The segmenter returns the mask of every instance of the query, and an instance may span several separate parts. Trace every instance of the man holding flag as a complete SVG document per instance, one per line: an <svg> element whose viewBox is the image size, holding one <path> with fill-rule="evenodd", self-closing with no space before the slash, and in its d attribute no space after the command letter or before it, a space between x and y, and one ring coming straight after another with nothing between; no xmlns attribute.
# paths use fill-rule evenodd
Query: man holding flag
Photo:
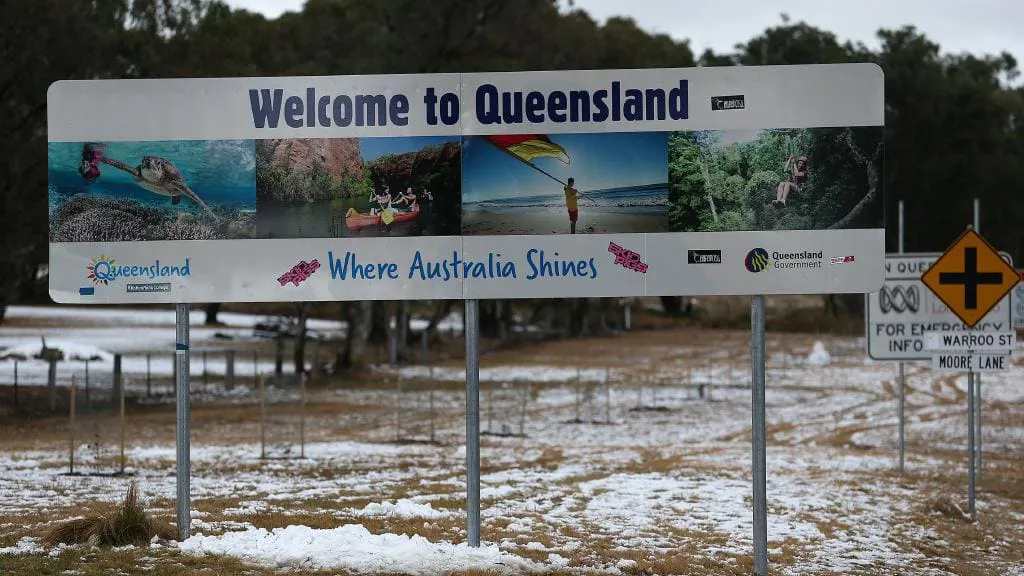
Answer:
<svg viewBox="0 0 1024 576"><path fill-rule="evenodd" d="M565 194L566 204L570 222L571 234L576 234L576 225L578 218L578 208L577 201L579 197L579 193L574 186L574 178L570 177L567 183L563 188Z"/></svg>

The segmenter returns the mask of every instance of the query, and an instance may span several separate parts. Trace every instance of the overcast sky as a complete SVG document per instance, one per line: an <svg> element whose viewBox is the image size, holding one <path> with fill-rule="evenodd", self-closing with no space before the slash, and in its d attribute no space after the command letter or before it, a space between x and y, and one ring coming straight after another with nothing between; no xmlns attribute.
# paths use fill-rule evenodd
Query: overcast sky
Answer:
<svg viewBox="0 0 1024 576"><path fill-rule="evenodd" d="M600 23L613 14L632 16L642 28L653 32L666 33L678 39L690 39L696 57L708 46L717 52L730 51L736 43L748 40L770 26L780 23L780 14L786 12L793 21L803 21L836 34L840 40L862 41L873 49L878 46L874 33L880 28L893 28L912 23L946 53L970 52L977 55L1010 52L1019 61L1024 60L1024 35L1019 31L1024 18L1024 0L669 0L575 0L575 5L584 9ZM305 0L226 0L230 5L264 13L273 18L287 10L300 10Z"/></svg>

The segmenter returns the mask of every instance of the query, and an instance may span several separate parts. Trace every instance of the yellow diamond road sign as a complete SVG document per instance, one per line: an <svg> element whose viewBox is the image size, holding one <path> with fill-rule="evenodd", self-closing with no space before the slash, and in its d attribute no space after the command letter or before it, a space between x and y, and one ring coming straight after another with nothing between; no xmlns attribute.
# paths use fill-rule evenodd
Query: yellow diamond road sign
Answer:
<svg viewBox="0 0 1024 576"><path fill-rule="evenodd" d="M956 315L969 327L973 327L1013 289L1020 279L1017 271L1002 258L997 251L973 229L968 228L954 243L921 277L922 282Z"/></svg>

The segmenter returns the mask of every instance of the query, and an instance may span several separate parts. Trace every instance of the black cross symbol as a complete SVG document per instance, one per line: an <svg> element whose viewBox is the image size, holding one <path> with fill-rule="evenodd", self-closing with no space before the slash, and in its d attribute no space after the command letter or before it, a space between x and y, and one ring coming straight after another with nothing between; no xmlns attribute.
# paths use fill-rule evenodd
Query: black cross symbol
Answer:
<svg viewBox="0 0 1024 576"><path fill-rule="evenodd" d="M965 309L977 309L977 290L979 285L999 285L1002 281L1002 272L992 272L980 273L977 269L977 248L967 246L964 250L964 272L956 273L950 273L944 272L939 274L939 284L959 284L964 286L965 292Z"/></svg>

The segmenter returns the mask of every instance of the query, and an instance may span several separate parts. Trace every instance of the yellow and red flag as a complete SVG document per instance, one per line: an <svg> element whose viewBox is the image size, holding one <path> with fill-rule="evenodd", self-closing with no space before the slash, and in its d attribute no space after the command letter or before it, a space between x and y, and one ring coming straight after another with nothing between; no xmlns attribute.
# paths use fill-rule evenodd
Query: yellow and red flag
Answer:
<svg viewBox="0 0 1024 576"><path fill-rule="evenodd" d="M528 163L535 158L542 157L552 157L567 165L570 163L570 158L565 149L551 141L547 135L539 134L520 134L518 135L490 135L485 137L490 143Z"/></svg>

